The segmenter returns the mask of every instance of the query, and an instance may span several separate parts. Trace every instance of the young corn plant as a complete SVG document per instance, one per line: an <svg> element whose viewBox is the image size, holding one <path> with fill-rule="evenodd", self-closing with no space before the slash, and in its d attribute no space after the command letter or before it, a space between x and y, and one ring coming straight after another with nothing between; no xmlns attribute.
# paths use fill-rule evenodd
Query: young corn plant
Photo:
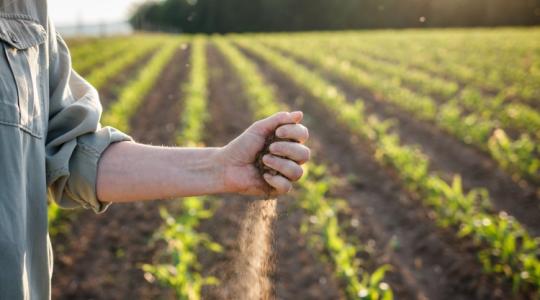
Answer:
<svg viewBox="0 0 540 300"><path fill-rule="evenodd" d="M522 135L517 141L512 141L503 130L497 129L488 141L488 149L496 161L504 168L511 171L516 170L523 174L527 174L529 179L533 181L539 182L540 174L540 144L533 140L527 135Z"/></svg>
<svg viewBox="0 0 540 300"><path fill-rule="evenodd" d="M60 222L62 215L60 207L55 203L51 201L48 204L48 227L49 233L52 237L58 233L63 231L64 226L65 225Z"/></svg>

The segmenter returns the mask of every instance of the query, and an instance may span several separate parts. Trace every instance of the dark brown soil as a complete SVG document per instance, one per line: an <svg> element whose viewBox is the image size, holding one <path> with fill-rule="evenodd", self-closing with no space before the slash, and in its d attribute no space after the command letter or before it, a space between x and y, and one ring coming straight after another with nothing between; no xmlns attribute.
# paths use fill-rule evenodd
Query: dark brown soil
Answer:
<svg viewBox="0 0 540 300"><path fill-rule="evenodd" d="M327 73L321 72L323 76L342 90L351 101L360 98L364 100L367 113L375 115L383 119L394 119L398 121L394 129L404 144L417 144L421 146L423 152L429 157L431 164L431 169L439 173L445 178L449 180L456 174L460 174L463 180L463 185L466 190L479 187L487 188L491 201L495 209L499 211L505 211L520 221L528 230L532 234L536 236L540 235L540 201L534 187L517 183L510 175L499 168L497 163L486 154L472 146L467 145L430 122L423 122L408 113L401 110L368 90L353 85ZM298 61L315 71L314 66L304 61Z"/></svg>
<svg viewBox="0 0 540 300"><path fill-rule="evenodd" d="M286 198L278 200L278 218L275 224L274 258L276 263L273 276L274 290L276 299L341 299L337 284L332 276L332 271L320 263L307 247L305 237L299 233L299 224L304 217L299 210L292 210L291 199ZM246 109L246 100L242 93L242 88L232 69L224 60L221 54L211 45L208 50L209 63L212 67L211 71L210 92L210 110L212 118L208 127L208 144L220 146L228 142L251 124L251 112ZM235 256L238 252L238 235L243 218L246 214L247 202L250 198L229 196L223 198L221 206L214 217L203 225L204 231L210 232L214 239L221 242L225 249L224 256L212 259L209 255L203 264L210 274L226 280L229 274L223 274ZM203 298L208 299L229 299L232 295L224 295L223 291L218 288L208 288Z"/></svg>
<svg viewBox="0 0 540 300"><path fill-rule="evenodd" d="M144 203L122 204L112 205L105 214L97 215L87 211L78 214L67 232L56 236L52 243L56 251L55 272L53 278L53 299L174 299L172 293L166 289L147 282L141 269L141 264L153 262L159 253L160 245L150 243L150 239L161 223L158 207L166 204L163 200ZM178 51L159 79L159 88L155 88L142 105L131 122L132 130L131 134L137 140L160 145L174 145L174 136L172 132L178 125L180 113L180 83L186 81L188 71L185 65L188 59L188 51Z"/></svg>
<svg viewBox="0 0 540 300"><path fill-rule="evenodd" d="M312 143L319 156L332 163L333 168L339 176L352 178L340 192L341 197L347 199L352 209L351 214L360 220L360 226L355 227L359 236L371 236L374 242L373 256L382 262L390 263L394 268L393 274L387 278L390 284L396 291L397 299L513 299L508 286L484 275L476 258L477 249L465 240L457 240L452 232L438 229L430 217L430 212L404 191L391 171L386 170L374 161L372 148L363 141L355 138L344 128L339 126L330 113L317 104L315 100L304 93L282 74L276 71L259 59L248 52L244 52L257 63L269 82L277 86L284 100L292 107L302 109L306 114L306 122L311 129Z"/></svg>

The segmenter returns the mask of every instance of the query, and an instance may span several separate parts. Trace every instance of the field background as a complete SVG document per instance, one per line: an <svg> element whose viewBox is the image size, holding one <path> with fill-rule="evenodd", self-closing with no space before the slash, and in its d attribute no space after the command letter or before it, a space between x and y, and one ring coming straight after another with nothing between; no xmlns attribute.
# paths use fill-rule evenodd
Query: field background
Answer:
<svg viewBox="0 0 540 300"><path fill-rule="evenodd" d="M533 28L387 30L205 36L144 34L96 39L69 39L74 68L99 89L104 110L103 125L115 126L131 134L136 141L158 145L194 145L223 146L257 119L282 109L302 109L311 134L310 146L314 150L313 161L306 169L307 177L291 195L278 200L270 272L271 296L280 299L392 299L465 299L538 299L540 287L540 143L540 29ZM61 211L51 205L50 214L56 262L53 280L53 299L197 299L232 299L240 296L225 288L235 275L226 267L240 255L238 237L252 198L226 195L207 198L114 205L102 216L84 211Z"/></svg>

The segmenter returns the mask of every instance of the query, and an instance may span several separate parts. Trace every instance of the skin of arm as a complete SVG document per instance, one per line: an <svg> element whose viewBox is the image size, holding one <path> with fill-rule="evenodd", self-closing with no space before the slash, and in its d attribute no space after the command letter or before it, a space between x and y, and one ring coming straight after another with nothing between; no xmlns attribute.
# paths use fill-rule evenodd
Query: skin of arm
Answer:
<svg viewBox="0 0 540 300"><path fill-rule="evenodd" d="M291 188L293 182L301 178L303 171L301 165L310 159L310 149L304 145L309 135L307 128L300 123L303 117L302 112L281 112L256 122L226 146L218 148L196 148L162 147L139 144L134 142L124 142L113 144L105 151L98 165L97 186L97 195L102 202L127 202L224 193L235 193L249 195L266 195L269 187L273 190L272 195L275 196L287 193ZM278 137L294 140L298 142L276 142L270 145L270 153L263 158L264 164L284 175L272 176L268 173L261 177L254 165L257 153L263 148L266 137L275 131Z"/></svg>

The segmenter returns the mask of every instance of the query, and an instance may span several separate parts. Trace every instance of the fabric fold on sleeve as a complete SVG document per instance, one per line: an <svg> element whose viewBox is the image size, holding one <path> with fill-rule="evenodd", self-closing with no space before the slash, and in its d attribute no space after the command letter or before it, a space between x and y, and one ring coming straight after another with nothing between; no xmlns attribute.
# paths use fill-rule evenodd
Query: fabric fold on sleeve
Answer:
<svg viewBox="0 0 540 300"><path fill-rule="evenodd" d="M112 143L132 140L129 136L111 127L104 127L93 133L83 135L77 138L75 143L67 144L64 150L66 154L60 153L60 157L68 157L68 159L63 160L56 166L47 172L47 182L50 182L49 187L49 192L59 206L66 208L71 208L80 206L91 209L97 213L105 211L109 204L101 202L97 197L97 173L99 160L104 152Z"/></svg>

